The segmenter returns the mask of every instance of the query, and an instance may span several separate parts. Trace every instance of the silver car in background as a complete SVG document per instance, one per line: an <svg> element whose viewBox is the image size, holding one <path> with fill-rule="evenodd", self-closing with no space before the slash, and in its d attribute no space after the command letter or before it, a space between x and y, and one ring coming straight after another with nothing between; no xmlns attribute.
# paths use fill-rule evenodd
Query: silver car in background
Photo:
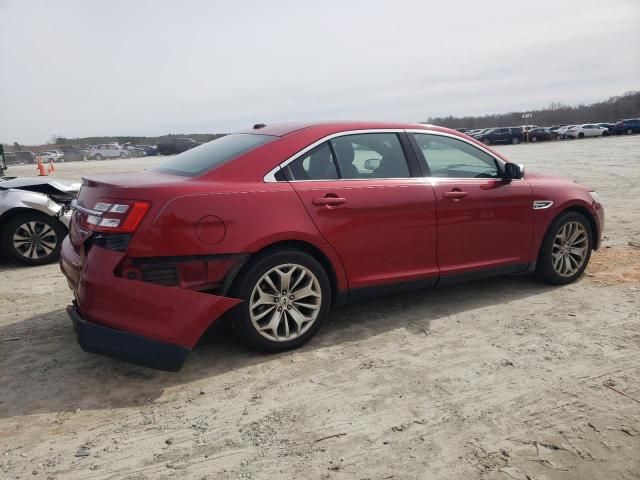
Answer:
<svg viewBox="0 0 640 480"><path fill-rule="evenodd" d="M81 182L57 179L53 180L46 177L22 177L24 178L0 179L0 246L3 253L14 260L26 265L40 265L55 261L59 258L60 245L67 234L71 211L71 203L77 196Z"/></svg>

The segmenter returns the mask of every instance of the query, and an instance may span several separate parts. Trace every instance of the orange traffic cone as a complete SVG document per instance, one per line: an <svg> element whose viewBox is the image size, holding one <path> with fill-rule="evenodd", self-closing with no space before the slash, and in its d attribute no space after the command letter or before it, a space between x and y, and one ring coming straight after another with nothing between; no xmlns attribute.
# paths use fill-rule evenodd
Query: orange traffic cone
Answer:
<svg viewBox="0 0 640 480"><path fill-rule="evenodd" d="M39 172L39 176L47 176L47 172L43 164L41 157L38 157L38 163L37 168Z"/></svg>
<svg viewBox="0 0 640 480"><path fill-rule="evenodd" d="M53 160L50 160L49 165L49 174L53 174L55 170L54 164Z"/></svg>

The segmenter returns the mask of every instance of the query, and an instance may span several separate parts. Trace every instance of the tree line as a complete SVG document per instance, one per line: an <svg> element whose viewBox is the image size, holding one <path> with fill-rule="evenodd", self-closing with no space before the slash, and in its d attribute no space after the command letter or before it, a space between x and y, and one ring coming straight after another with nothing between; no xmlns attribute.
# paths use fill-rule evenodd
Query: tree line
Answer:
<svg viewBox="0 0 640 480"><path fill-rule="evenodd" d="M635 118L640 117L640 91L629 91L622 95L613 97L601 102L571 106L556 102L552 103L546 108L538 110L531 110L524 112L514 112L476 116L453 117L453 116L429 118L426 123L452 128L463 128L472 129L494 127L504 127L531 124L542 126L547 126L565 124L575 124L609 122L613 123L618 120L626 118ZM531 117L522 119L524 113L531 114Z"/></svg>

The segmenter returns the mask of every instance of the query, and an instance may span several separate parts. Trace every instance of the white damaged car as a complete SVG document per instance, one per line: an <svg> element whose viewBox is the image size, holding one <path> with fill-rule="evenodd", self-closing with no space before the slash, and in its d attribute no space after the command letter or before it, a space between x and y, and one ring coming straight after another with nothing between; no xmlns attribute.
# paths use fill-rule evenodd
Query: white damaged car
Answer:
<svg viewBox="0 0 640 480"><path fill-rule="evenodd" d="M77 196L80 186L80 182L42 177L25 177L0 180L0 244L3 254L25 265L39 265L56 261L59 256L60 246L67 233L71 212L71 203Z"/></svg>

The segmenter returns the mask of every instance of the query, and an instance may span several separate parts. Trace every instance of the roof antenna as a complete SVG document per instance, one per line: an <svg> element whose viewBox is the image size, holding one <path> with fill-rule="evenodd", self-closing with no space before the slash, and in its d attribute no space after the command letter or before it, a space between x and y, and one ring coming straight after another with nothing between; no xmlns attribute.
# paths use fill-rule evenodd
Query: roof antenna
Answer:
<svg viewBox="0 0 640 480"><path fill-rule="evenodd" d="M253 125L253 129L260 129L266 127L266 124L262 123L258 123Z"/></svg>

